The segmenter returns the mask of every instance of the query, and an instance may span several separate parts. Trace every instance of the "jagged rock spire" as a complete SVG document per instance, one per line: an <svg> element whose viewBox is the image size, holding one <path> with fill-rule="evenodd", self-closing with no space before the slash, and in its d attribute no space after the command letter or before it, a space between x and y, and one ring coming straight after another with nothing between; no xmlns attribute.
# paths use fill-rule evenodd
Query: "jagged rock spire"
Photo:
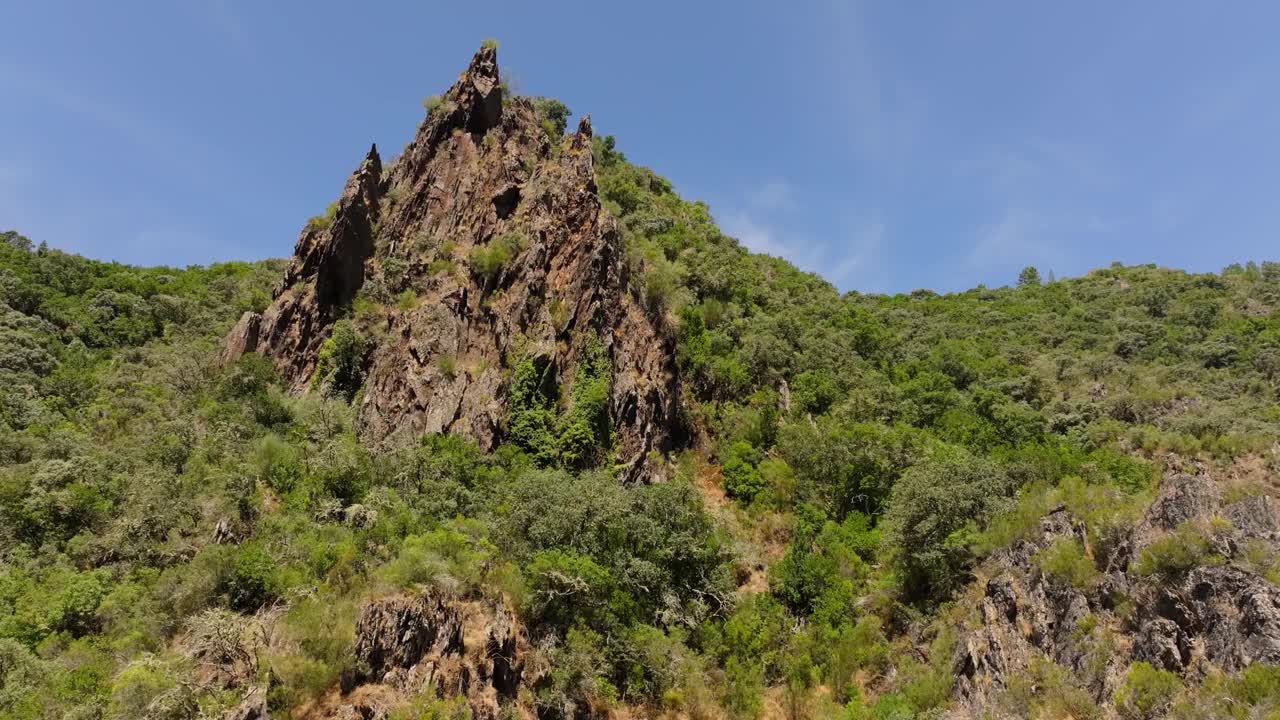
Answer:
<svg viewBox="0 0 1280 720"><path fill-rule="evenodd" d="M309 221L295 248L294 257L277 294L294 285L314 278L320 302L328 306L339 306L349 303L363 283L363 263L373 253L372 230L377 215L379 182L381 178L381 162L375 143L355 172L351 175L338 199L333 216L320 222Z"/></svg>
<svg viewBox="0 0 1280 720"><path fill-rule="evenodd" d="M463 434L488 451L508 437L509 410L506 406L513 364L533 357L545 369L548 381L569 391L589 352L604 351L609 365L611 434L624 481L640 481L651 476L650 453L667 451L681 434L673 339L637 298L615 221L602 212L595 179L590 118L584 115L571 138L548 138L531 101L514 97L504 105L495 48L483 46L424 121L401 157L385 173L374 148L344 187L331 222L314 224L304 231L273 304L260 316L247 315L228 338L227 358L254 350L273 358L297 391L314 385L320 347L359 291L371 309L351 318L357 332L369 339L358 419L361 435L373 444L410 442L423 433Z"/></svg>
<svg viewBox="0 0 1280 720"><path fill-rule="evenodd" d="M364 283L366 261L374 252L373 231L377 218L379 189L382 169L377 149L375 144L348 180L331 213L309 220L299 236L289 265L275 292L273 302L263 314L246 312L229 335L223 354L224 361L231 361L248 352L260 352L274 358L285 380L299 389L304 386L316 362L316 354L338 312L351 302Z"/></svg>

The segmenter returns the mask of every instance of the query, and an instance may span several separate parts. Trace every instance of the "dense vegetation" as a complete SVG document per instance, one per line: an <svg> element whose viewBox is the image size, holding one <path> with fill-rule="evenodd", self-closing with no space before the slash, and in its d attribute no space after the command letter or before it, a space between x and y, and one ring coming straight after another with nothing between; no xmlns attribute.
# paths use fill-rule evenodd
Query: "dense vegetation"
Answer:
<svg viewBox="0 0 1280 720"><path fill-rule="evenodd" d="M504 597L517 606L548 671L528 702L553 718L571 698L596 708L623 703L700 717L753 717L770 707L791 717L903 718L937 711L950 693L951 598L970 582L976 562L1012 540L1022 519L1065 501L1105 533L1143 503L1163 469L1191 460L1274 472L1280 417L1280 264L1233 266L1216 275L1116 265L1079 278L1046 282L1030 267L1013 287L891 296L846 294L778 259L749 253L717 229L706 206L681 200L662 177L627 162L610 137L596 139L597 172L608 210L620 219L647 306L677 339L690 423L707 441L672 458L669 482L627 489L614 480L606 399L609 380L597 338L565 398L544 387L536 361L518 359L509 370L508 444L489 456L455 437L425 437L412 448L373 454L359 442L352 420L364 339L343 322L325 345L312 393L292 397L279 386L272 363L251 354L226 369L216 363L219 338L242 310L262 308L281 267L275 262L147 269L98 262L33 245L13 232L0 241L0 716L28 718L216 717L241 697L218 671L271 683L271 706L282 713L322 694L351 666L354 616L364 600L424 584L461 597ZM1185 689L1178 677L1137 662L1114 702L1130 718L1171 706L1189 716L1225 697L1258 709L1280 703L1280 675L1264 667ZM1037 562L1064 582L1089 583L1098 569L1068 542L1045 551ZM1045 673L1050 699L1081 717L1077 683L1059 670ZM1154 573L1198 561L1177 538L1144 560ZM470 258L478 275L490 276L520 244L504 240ZM543 100L548 134L563 134L568 109ZM421 718L464 712L449 703L427 703Z"/></svg>

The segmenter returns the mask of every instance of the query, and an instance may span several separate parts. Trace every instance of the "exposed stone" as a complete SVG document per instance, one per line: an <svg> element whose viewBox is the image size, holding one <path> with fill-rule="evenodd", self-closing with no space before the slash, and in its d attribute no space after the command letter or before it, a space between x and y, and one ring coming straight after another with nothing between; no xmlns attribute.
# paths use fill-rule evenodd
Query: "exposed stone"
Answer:
<svg viewBox="0 0 1280 720"><path fill-rule="evenodd" d="M519 689L524 667L523 649L528 643L522 628L511 611L504 606L499 606L494 609L493 619L487 630L485 645L485 665L482 669L482 679L487 680L499 694L507 698L515 698Z"/></svg>
<svg viewBox="0 0 1280 720"><path fill-rule="evenodd" d="M1192 613L1191 629L1204 633L1204 653L1208 660L1228 671L1237 671L1257 662L1280 663L1280 588L1244 569L1228 566L1195 568L1178 589Z"/></svg>
<svg viewBox="0 0 1280 720"><path fill-rule="evenodd" d="M513 612L504 602L452 599L431 590L415 596L396 596L374 601L361 608L356 627L355 652L361 670L345 674L339 683L347 705L341 712L364 712L385 707L388 699L430 690L440 697L464 696L476 720L495 720L499 715L502 702L515 699L520 688L531 683L524 670L529 638Z"/></svg>
<svg viewBox="0 0 1280 720"><path fill-rule="evenodd" d="M1206 673L1205 663L1226 672L1236 672L1254 663L1280 663L1280 588L1254 572L1238 553L1247 539L1272 544L1277 524L1269 498L1248 498L1223 508L1219 491L1206 476L1173 476L1164 481L1151 507L1130 531L1125 545L1131 559L1144 546L1190 521L1209 528L1217 517L1231 521L1233 542L1214 544L1218 555L1178 577L1141 577L1118 567L1107 571L1091 589L1078 589L1045 579L1035 560L1036 553L1059 538L1072 536L1089 548L1087 536L1061 507L1043 518L1037 537L1016 543L990 558L986 567L987 579L979 606L978 621L962 631L953 659L958 717L1005 716L997 700L1014 679L1031 669L1037 660L1048 660L1069 669L1095 699L1105 707L1131 661L1143 661L1172 673ZM1100 646L1083 630L1086 617L1091 627L1106 627L1109 640Z"/></svg>
<svg viewBox="0 0 1280 720"><path fill-rule="evenodd" d="M1144 623L1139 630L1133 646L1133 660L1144 661L1158 668L1180 673L1190 659L1190 642L1185 632L1173 621L1162 618L1153 618Z"/></svg>
<svg viewBox="0 0 1280 720"><path fill-rule="evenodd" d="M245 313L229 335L224 348L223 361L230 362L247 352L257 352L273 358L284 379L298 390L305 388L316 363L321 345L331 331L333 324L363 285L366 260L373 254L373 228L377 219L378 187L381 174L381 162L375 145L347 182L331 217L320 221L309 221L298 240L290 263L269 307L263 314Z"/></svg>
<svg viewBox="0 0 1280 720"><path fill-rule="evenodd" d="M223 517L219 519L215 526L213 534L211 539L214 544L225 544L233 541L235 536L228 518Z"/></svg>
<svg viewBox="0 0 1280 720"><path fill-rule="evenodd" d="M226 338L221 358L224 363L234 361L246 353L257 351L259 332L262 316L255 312L246 310Z"/></svg>
<svg viewBox="0 0 1280 720"><path fill-rule="evenodd" d="M584 116L574 134L552 146L529 100L503 99L494 49L484 47L421 126L401 157L384 172L373 150L348 182L331 222L306 228L272 304L261 316L246 314L228 336L224 360L252 351L271 356L296 391L309 387L323 341L359 290L381 306L377 312L356 317L357 329L372 339L358 420L363 438L375 442L404 445L424 433L458 432L488 451L502 441L507 417L506 396L512 363L523 357L539 357L553 386L570 387L591 337L599 338L611 370L609 407L625 482L651 478L650 451L666 452L683 439L678 410L679 386L674 364L674 340L655 311L645 306L614 219L602 210L596 184L590 119ZM496 243L509 245L509 257L489 274L471 268L471 257ZM393 301L407 291L416 299L410 304Z"/></svg>
<svg viewBox="0 0 1280 720"><path fill-rule="evenodd" d="M981 624L960 636L952 661L956 682L954 693L977 715L996 711L995 698L1014 678L1027 671L1038 656L1073 669L1083 669L1088 660L1088 649L1079 630L1083 621L1093 610L1091 599L1083 591L1045 575L1040 571L1036 556L1042 550L1063 537L1084 541L1084 529L1059 507L1042 519L1038 536L1030 540L1016 542L997 555L992 564L999 570L987 583L979 605Z"/></svg>
<svg viewBox="0 0 1280 720"><path fill-rule="evenodd" d="M1176 475L1163 479L1159 493L1146 512L1143 525L1149 528L1164 530L1172 530L1185 521L1208 514L1215 505L1217 498L1217 494L1212 484L1203 478L1186 475Z"/></svg>
<svg viewBox="0 0 1280 720"><path fill-rule="evenodd" d="M366 605L360 612L356 626L355 656L373 681L380 681L395 669L412 667L429 654L435 656L458 655L462 650L462 625L458 610L438 594L429 592L413 597L392 597Z"/></svg>
<svg viewBox="0 0 1280 720"><path fill-rule="evenodd" d="M223 716L223 720L270 720L270 713L267 702L266 688L256 686L249 691L239 705L226 712Z"/></svg>
<svg viewBox="0 0 1280 720"><path fill-rule="evenodd" d="M1263 495L1252 495L1223 508L1222 514L1232 525L1235 530L1247 538L1274 539L1280 530L1280 525L1277 521L1275 506L1270 497Z"/></svg>

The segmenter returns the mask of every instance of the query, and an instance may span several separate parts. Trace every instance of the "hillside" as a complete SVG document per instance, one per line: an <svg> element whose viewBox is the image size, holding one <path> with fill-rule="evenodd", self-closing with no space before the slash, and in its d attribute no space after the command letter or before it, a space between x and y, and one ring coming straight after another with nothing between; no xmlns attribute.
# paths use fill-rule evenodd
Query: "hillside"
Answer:
<svg viewBox="0 0 1280 720"><path fill-rule="evenodd" d="M1280 526L1271 496L1280 490L1280 263L1247 263L1211 275L1118 264L1077 278L1047 279L1030 267L1009 287L889 296L848 293L721 234L707 205L683 200L664 178L630 161L584 117L567 133L570 110L554 99L510 96L488 43L446 93L429 98L419 131L397 158L366 152L331 207L305 223L290 261L144 269L64 254L9 231L0 238L0 718L914 718L1267 718L1280 710Z"/></svg>

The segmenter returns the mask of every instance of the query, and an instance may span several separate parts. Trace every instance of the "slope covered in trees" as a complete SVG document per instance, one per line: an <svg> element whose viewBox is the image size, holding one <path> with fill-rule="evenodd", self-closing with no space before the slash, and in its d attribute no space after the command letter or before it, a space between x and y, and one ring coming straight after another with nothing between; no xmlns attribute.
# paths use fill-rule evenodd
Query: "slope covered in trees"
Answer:
<svg viewBox="0 0 1280 720"><path fill-rule="evenodd" d="M244 312L269 312L284 265L274 262L186 268L137 268L87 260L4 234L0 255L0 716L24 718L353 717L851 717L1261 717L1280 708L1280 570L1272 492L1280 433L1280 264L1247 264L1209 275L1120 265L1049 283L1027 270L1014 286L952 294L848 295L779 259L752 254L718 230L707 206L681 199L661 176L627 161L612 138L565 133L566 108L552 100L508 100L504 108L536 118L547 139L522 137L532 160L502 172L589 172L604 210L591 221L615 224L629 299L676 355L682 441L648 459L655 482L628 482L613 392L627 382L607 354L609 325L568 322L568 297L539 309L537 330L561 345L539 355L518 344L483 364L440 349L417 359L434 384L491 377L504 399L491 450L457 434L422 434L400 444L372 443L361 420L368 371L392 355L401 322L464 286L487 296L466 312L490 318L532 271L529 240L427 238L424 254L399 259L392 243L365 266L366 284L332 316L304 382L280 376L280 360L250 352L222 366L222 338ZM466 127L449 136L456 152L504 152ZM571 357L572 382L549 387L546 368ZM457 110L448 96L427 104L434 113ZM413 170L388 164L407 188ZM323 215L303 233L326 231Z"/></svg>

